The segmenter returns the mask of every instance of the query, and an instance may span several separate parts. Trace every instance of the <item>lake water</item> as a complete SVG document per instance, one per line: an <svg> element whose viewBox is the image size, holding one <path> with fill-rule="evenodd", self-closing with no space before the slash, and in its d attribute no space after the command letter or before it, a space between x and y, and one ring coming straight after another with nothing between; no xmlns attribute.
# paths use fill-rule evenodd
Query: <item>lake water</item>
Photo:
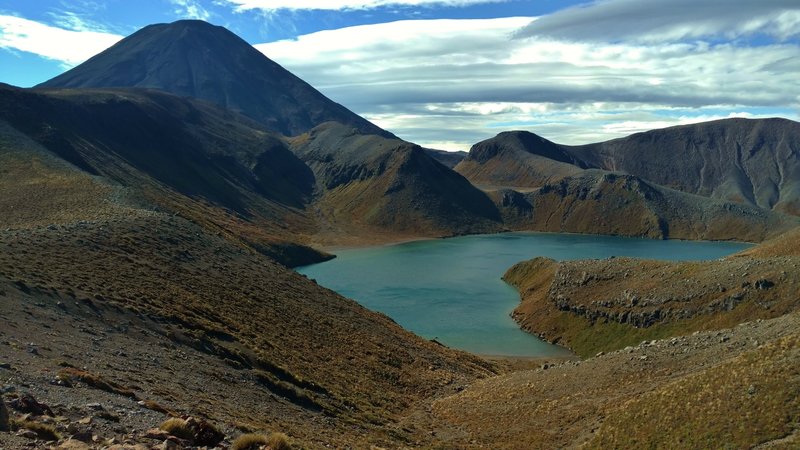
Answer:
<svg viewBox="0 0 800 450"><path fill-rule="evenodd" d="M603 236L539 233L504 233L412 242L396 245L338 251L336 260L299 268L299 272L373 310L383 312L402 326L427 339L435 339L451 347L479 354L518 356L552 356L567 353L560 347L554 346L520 330L509 314L519 303L518 292L500 279L507 269L518 262L540 256L561 260L626 256L667 260L699 260L716 259L747 248L748 244L716 242L669 241Z"/></svg>

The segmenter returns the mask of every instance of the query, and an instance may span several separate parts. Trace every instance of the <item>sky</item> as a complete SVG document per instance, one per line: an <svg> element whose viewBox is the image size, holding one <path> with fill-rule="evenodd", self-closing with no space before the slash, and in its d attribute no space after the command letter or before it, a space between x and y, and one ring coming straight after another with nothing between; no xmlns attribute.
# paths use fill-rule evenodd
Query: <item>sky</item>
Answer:
<svg viewBox="0 0 800 450"><path fill-rule="evenodd" d="M402 138L425 146L449 150L468 150L472 144L508 130L527 130L559 143L576 144L602 141L656 128L730 117L783 117L800 121L800 0L281 0L3 0L0 4L0 82L23 87L32 87L77 65L147 24L199 18L228 28L332 99Z"/></svg>

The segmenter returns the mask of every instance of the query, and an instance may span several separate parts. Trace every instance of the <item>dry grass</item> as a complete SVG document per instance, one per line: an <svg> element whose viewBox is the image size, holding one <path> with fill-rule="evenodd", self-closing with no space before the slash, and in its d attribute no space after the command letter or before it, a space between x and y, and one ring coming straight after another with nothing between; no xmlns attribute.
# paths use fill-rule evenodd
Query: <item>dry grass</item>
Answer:
<svg viewBox="0 0 800 450"><path fill-rule="evenodd" d="M263 446L268 445L269 442L268 437L262 434L250 433L239 436L231 445L230 450L258 450Z"/></svg>
<svg viewBox="0 0 800 450"><path fill-rule="evenodd" d="M27 421L19 421L15 422L15 428L20 429L26 429L35 432L40 439L47 441L56 441L62 438L55 428L51 425L25 420Z"/></svg>
<svg viewBox="0 0 800 450"><path fill-rule="evenodd" d="M173 436L183 439L190 440L194 438L194 431L188 426L186 421L180 418L174 417L166 420L160 425L160 429L169 433Z"/></svg>
<svg viewBox="0 0 800 450"><path fill-rule="evenodd" d="M277 432L272 432L269 436L267 440L267 444L271 450L291 450L292 447L286 434Z"/></svg>
<svg viewBox="0 0 800 450"><path fill-rule="evenodd" d="M85 383L90 386L104 391L136 399L136 395L132 390L113 382L105 380L100 376L77 368L68 367L58 371L57 378L72 381L79 381Z"/></svg>
<svg viewBox="0 0 800 450"><path fill-rule="evenodd" d="M681 379L634 399L609 415L590 447L598 449L611 448L676 448L693 449L716 448L748 448L789 435L800 419L800 334L795 334L742 355L727 363Z"/></svg>
<svg viewBox="0 0 800 450"><path fill-rule="evenodd" d="M174 417L178 417L178 413L168 408L163 406L156 402L152 400L144 400L140 402L142 407Z"/></svg>

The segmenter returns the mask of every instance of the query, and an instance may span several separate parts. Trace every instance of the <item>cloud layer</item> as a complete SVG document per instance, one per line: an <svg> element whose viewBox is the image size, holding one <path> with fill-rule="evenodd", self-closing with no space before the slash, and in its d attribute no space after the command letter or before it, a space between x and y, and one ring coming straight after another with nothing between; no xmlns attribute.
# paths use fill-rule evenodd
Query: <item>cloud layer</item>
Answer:
<svg viewBox="0 0 800 450"><path fill-rule="evenodd" d="M88 30L83 22L74 17L70 19L73 27L81 29L77 31L64 29L13 16L0 15L0 48L34 53L43 57L62 62L66 68L75 66L119 41L123 37L112 33Z"/></svg>
<svg viewBox="0 0 800 450"><path fill-rule="evenodd" d="M403 6L417 7L438 6L464 6L477 4L498 3L506 0L220 0L235 6L237 10L241 11L258 9L266 11L287 10L358 10Z"/></svg>
<svg viewBox="0 0 800 450"><path fill-rule="evenodd" d="M178 17L189 19L204 20L208 21L211 17L211 13L197 0L169 0L175 9L174 12Z"/></svg>
<svg viewBox="0 0 800 450"><path fill-rule="evenodd" d="M427 145L462 148L505 129L525 128L560 142L579 143L611 138L661 125L679 124L736 114L767 115L783 114L800 104L800 84L796 76L800 67L800 53L796 44L776 42L755 46L674 41L609 43L567 40L550 37L519 37L519 30L546 19L524 17L482 20L429 20L405 21L318 32L295 39L255 46L336 100L403 137Z"/></svg>
<svg viewBox="0 0 800 450"><path fill-rule="evenodd" d="M616 41L657 42L719 37L729 40L751 35L762 34L784 40L800 36L800 3L796 0L766 0L733 2L729 0L601 0L594 3L566 9L537 20L519 32L519 36L535 36L576 41Z"/></svg>
<svg viewBox="0 0 800 450"><path fill-rule="evenodd" d="M258 49L340 103L406 139L428 146L450 149L467 149L471 144L507 129L526 129L562 143L584 143L617 137L646 129L735 116L754 117L781 116L797 120L800 109L800 5L794 0L765 0L737 3L735 8L724 0L605 0L544 16L470 20L411 20L343 28L302 35L294 39L255 45ZM0 48L35 53L72 67L121 39L99 24L75 14L52 16L57 27L12 16L0 16ZM490 0L213 0L215 18L221 5L241 9L368 9L387 5L432 6L485 3ZM209 12L200 0L168 0L179 17L208 18Z"/></svg>

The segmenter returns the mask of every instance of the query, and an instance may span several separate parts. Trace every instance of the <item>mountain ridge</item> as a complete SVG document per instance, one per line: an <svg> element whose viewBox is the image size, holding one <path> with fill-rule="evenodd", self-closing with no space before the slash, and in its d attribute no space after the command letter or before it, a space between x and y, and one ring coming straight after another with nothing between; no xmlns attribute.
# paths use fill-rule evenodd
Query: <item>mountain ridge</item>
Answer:
<svg viewBox="0 0 800 450"><path fill-rule="evenodd" d="M655 184L692 194L740 203L794 215L800 215L800 123L781 118L759 119L732 118L653 130L598 143L572 146L556 144L527 131L505 132L473 146L470 154L454 168L476 184L493 188L530 189L578 173L580 169L598 169L635 175Z"/></svg>

